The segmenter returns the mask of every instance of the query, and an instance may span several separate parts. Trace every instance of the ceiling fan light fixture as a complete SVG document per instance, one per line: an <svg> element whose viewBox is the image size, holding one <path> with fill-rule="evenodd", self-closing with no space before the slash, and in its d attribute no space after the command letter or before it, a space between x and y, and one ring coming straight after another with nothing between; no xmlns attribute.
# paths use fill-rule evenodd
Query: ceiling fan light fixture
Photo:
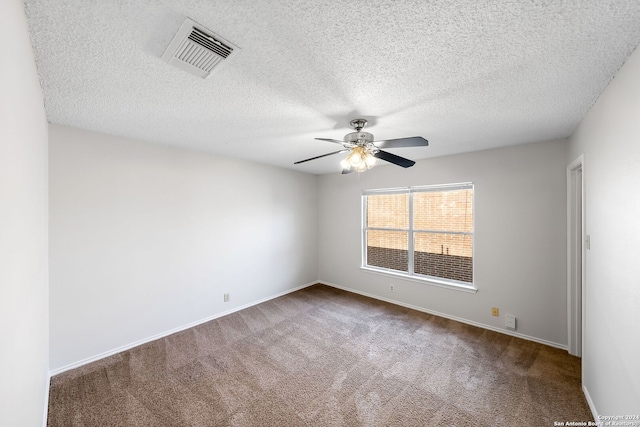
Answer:
<svg viewBox="0 0 640 427"><path fill-rule="evenodd" d="M354 167L358 167L363 161L364 160L362 155L361 152L362 151L360 147L355 147L357 148L354 148L349 156L349 163Z"/></svg>
<svg viewBox="0 0 640 427"><path fill-rule="evenodd" d="M368 153L368 155L365 159L365 163L367 164L367 168L369 169L375 167L378 161L378 158L374 157L371 153Z"/></svg>
<svg viewBox="0 0 640 427"><path fill-rule="evenodd" d="M352 148L352 150L348 156L341 162L342 169L347 169L352 168L359 172L362 172L372 168L377 164L378 159L364 146L357 146Z"/></svg>

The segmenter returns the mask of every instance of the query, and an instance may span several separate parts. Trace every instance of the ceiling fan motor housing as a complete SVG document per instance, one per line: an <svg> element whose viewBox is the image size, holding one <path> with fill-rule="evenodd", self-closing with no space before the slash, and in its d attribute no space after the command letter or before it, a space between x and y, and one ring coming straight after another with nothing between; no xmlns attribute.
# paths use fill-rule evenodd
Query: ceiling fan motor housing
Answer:
<svg viewBox="0 0 640 427"><path fill-rule="evenodd" d="M344 136L344 141L351 144L360 145L365 145L373 142L373 138L374 138L373 134L366 132L360 131L358 132L353 132L348 134Z"/></svg>

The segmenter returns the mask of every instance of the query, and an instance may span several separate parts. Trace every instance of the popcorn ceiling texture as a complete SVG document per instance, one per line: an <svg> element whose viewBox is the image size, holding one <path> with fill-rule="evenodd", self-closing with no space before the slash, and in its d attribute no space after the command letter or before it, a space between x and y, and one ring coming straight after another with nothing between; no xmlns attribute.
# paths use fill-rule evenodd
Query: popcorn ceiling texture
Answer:
<svg viewBox="0 0 640 427"><path fill-rule="evenodd" d="M65 1L27 0L25 5L49 122L168 145L207 151L218 155L238 157L312 173L339 172L339 155L294 166L294 161L336 150L336 144L312 140L316 137L342 139L352 118L367 117L373 126L367 128L378 140L419 135L429 139L430 147L393 149L394 153L414 159L568 137L640 40L640 3L636 0L524 1L350 1L171 0ZM186 16L241 47L241 53L204 81L161 61L162 54Z"/></svg>

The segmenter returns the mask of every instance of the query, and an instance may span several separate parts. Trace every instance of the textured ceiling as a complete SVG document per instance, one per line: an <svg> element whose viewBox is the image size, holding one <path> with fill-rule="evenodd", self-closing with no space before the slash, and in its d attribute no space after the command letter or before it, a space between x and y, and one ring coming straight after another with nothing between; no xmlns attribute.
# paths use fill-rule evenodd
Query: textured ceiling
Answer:
<svg viewBox="0 0 640 427"><path fill-rule="evenodd" d="M388 151L414 159L568 137L640 40L640 4L639 0L383 1L339 0L326 1L198 0L27 0L25 5L49 121L110 134L252 160L316 174L338 172L341 154L294 166L292 162L341 148L313 137L341 139L349 130L349 119L366 117L377 140L421 135L430 141L430 147L393 149ZM240 47L242 51L207 79L201 79L167 64L160 57L187 16Z"/></svg>

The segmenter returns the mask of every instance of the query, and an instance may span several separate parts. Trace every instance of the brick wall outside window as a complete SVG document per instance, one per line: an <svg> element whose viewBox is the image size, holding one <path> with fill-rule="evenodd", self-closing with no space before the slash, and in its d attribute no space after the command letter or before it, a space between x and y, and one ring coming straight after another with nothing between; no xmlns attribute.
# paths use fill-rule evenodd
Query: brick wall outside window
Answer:
<svg viewBox="0 0 640 427"><path fill-rule="evenodd" d="M372 194L366 195L366 225L367 265L406 272L471 283L473 282L473 188L449 189L445 188L414 192L410 198L409 193ZM413 220L411 225L409 203L413 200ZM413 249L409 248L409 232L413 232ZM413 271L409 272L408 259L413 256Z"/></svg>

